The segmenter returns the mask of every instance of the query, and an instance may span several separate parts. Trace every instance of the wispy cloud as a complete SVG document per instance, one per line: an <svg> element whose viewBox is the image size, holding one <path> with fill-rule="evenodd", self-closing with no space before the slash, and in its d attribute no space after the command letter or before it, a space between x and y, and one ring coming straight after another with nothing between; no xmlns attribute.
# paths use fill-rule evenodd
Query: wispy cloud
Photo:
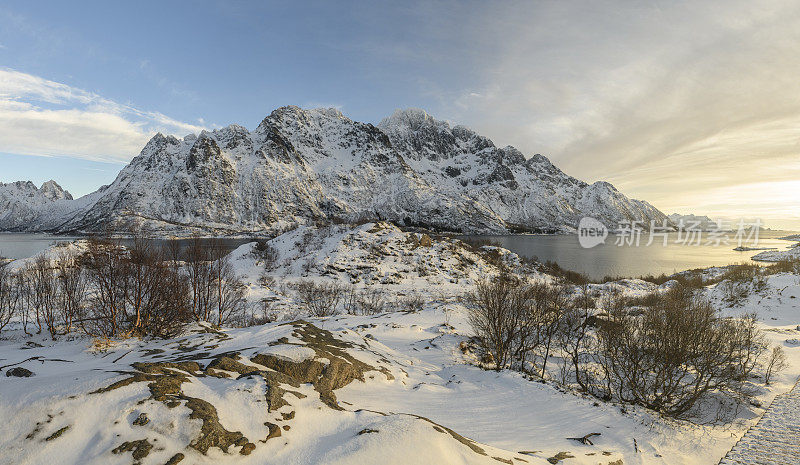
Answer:
<svg viewBox="0 0 800 465"><path fill-rule="evenodd" d="M0 69L0 152L45 156L69 156L101 161L126 162L136 155L149 138L157 131L182 134L201 131L204 127L179 121L158 112L143 110L127 104L119 103L88 91L11 69Z"/></svg>
<svg viewBox="0 0 800 465"><path fill-rule="evenodd" d="M512 3L473 8L466 18L452 18L448 33L457 35L461 29L469 31L463 43L479 43L484 48L479 56L471 56L473 73L466 84L453 88L438 87L440 116L472 126L501 144L513 144L529 154L540 152L547 155L566 172L589 181L604 179L615 183L627 194L646 199L668 212L675 210L715 215L768 215L774 220L790 218L800 227L800 210L795 181L800 179L800 79L800 62L791 59L800 53L800 4L779 0L756 3L737 1L672 2L652 4L613 2ZM767 209L751 198L759 192L780 204ZM459 27L474 17L482 18L481 28ZM454 54L430 41L429 53ZM762 190L764 181L775 187Z"/></svg>

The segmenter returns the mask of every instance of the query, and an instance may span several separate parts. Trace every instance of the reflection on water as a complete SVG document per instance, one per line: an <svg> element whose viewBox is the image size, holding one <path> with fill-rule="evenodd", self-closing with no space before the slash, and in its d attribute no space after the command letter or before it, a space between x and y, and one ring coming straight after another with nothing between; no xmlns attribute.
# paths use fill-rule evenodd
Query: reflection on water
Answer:
<svg viewBox="0 0 800 465"><path fill-rule="evenodd" d="M690 269L750 262L750 258L760 251L733 251L738 244L732 240L730 244L721 246L706 245L704 237L699 246L677 243L677 233L669 233L667 246L662 246L661 238L656 238L652 245L646 247L647 239L643 234L640 246L616 246L616 236L610 234L605 243L590 249L581 248L576 235L566 235L464 236L465 237L489 239L516 253L529 258L537 258L541 261L554 261L564 268L586 274L595 280L608 276L638 277L650 274L657 275L663 273L669 274ZM777 239L791 233L784 231L760 231L758 247L774 247L781 250L794 243Z"/></svg>

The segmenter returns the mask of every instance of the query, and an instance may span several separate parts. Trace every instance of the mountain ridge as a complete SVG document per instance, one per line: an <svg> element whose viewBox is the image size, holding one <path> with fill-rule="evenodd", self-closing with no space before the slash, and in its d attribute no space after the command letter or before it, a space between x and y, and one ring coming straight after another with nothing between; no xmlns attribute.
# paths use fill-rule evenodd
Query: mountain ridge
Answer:
<svg viewBox="0 0 800 465"><path fill-rule="evenodd" d="M667 217L647 202L629 198L605 181L589 184L565 174L540 153L528 158L512 146L498 148L490 139L460 125L452 126L419 109L398 110L377 125L350 120L337 109L304 110L293 105L276 109L252 131L236 124L182 138L157 133L111 184L78 199L36 203L23 219L0 223L0 229L57 232L93 232L109 228L119 230L138 228L179 234L189 231L218 234L270 233L308 222L355 222L375 219L466 233L505 233L510 231L571 232L581 216L592 216L612 227L622 220L661 221Z"/></svg>

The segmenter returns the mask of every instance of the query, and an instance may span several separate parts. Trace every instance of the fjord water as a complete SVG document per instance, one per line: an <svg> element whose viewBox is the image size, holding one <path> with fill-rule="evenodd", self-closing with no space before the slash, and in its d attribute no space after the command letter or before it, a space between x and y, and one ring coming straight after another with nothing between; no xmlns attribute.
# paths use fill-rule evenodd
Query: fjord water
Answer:
<svg viewBox="0 0 800 465"><path fill-rule="evenodd" d="M78 238L73 236L59 236L47 234L13 233L0 233L0 257L14 259L27 258L47 248L52 244L63 241L70 241Z"/></svg>
<svg viewBox="0 0 800 465"><path fill-rule="evenodd" d="M655 237L651 246L646 246L649 237L642 233L640 246L627 245L617 246L617 236L609 235L605 242L590 249L582 248L576 235L517 235L495 236L462 236L467 238L488 239L520 255L542 261L554 261L564 268L583 273L594 279L601 279L608 276L635 277L650 275L670 274L691 269L750 262L750 258L760 252L759 250L747 251L733 251L738 244L733 240L734 232L729 235L730 243L717 246L706 244L708 238L702 235L700 245L688 245L678 242L678 233L669 233L666 247L661 237ZM773 247L783 251L795 242L778 239L792 233L785 231L762 230L759 235L757 247Z"/></svg>
<svg viewBox="0 0 800 465"><path fill-rule="evenodd" d="M34 233L36 234L20 233L0 233L0 257L15 259L26 258L32 256L41 251L58 242L70 241L81 238L74 236L65 236ZM223 238L216 241L225 251L229 252L243 244L252 241L252 239L242 238ZM158 247L163 247L172 242L177 242L182 250L189 246L191 239L153 239L154 245ZM127 245L130 241L123 239L119 241L123 245ZM210 239L200 239L201 243L205 243L210 241Z"/></svg>
<svg viewBox="0 0 800 465"><path fill-rule="evenodd" d="M564 268L586 274L595 280L608 276L635 277L647 275L669 274L690 269L747 262L760 251L734 251L735 242L720 246L707 245L703 236L700 246L677 243L678 235L672 232L668 238L667 246L662 246L661 238L656 238L651 246L646 246L647 237L642 235L640 246L616 246L616 236L610 235L604 243L590 249L581 248L576 235L517 235L495 236L462 236L468 238L489 239L518 254L543 261L554 261ZM73 240L77 237L34 234L0 233L0 256L16 259L29 257L57 242ZM773 231L763 230L759 236L758 247L774 247L782 251L794 242L777 239L791 233L784 231ZM230 251L251 239L221 239L222 247ZM176 239L183 248L189 244L189 239ZM166 245L170 239L156 240L159 245Z"/></svg>

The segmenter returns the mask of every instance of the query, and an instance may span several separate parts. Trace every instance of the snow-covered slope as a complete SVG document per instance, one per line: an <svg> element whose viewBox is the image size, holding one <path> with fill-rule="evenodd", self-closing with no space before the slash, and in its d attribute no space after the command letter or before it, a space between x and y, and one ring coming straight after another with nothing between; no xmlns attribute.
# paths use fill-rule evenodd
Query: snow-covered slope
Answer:
<svg viewBox="0 0 800 465"><path fill-rule="evenodd" d="M196 323L180 337L166 340L92 339L76 334L53 341L44 335L24 335L18 321L11 324L0 336L0 427L0 463L53 464L360 464L521 464L608 465L620 463L714 465L757 420L776 395L790 389L800 372L799 275L786 272L765 276L765 286L733 305L728 301L725 280L700 290L727 317L756 311L769 343L783 345L790 366L757 392L754 402L736 410L731 423L717 422L701 425L664 418L643 408L603 401L558 386L560 354L553 354L546 381L510 370L498 372L481 369L466 306L456 297L469 290L476 280L505 270L537 281L554 278L528 270L514 253L492 246L471 246L455 239L403 231L387 222L356 226L300 227L266 242L278 253L268 262L259 256L255 243L244 244L230 254L234 270L244 279L250 302L273 301L295 311L291 319L241 328L215 328ZM388 308L378 313L309 318L291 285L301 281L379 289L394 302L416 293L421 300L419 309ZM632 297L672 286L674 280L658 286L637 279L592 285L598 296L613 287ZM14 367L33 372L29 379L5 375ZM727 270L718 267L701 272L707 279L717 277ZM569 439L597 432L589 445ZM65 245L41 253L52 258ZM68 246L80 253L81 242Z"/></svg>
<svg viewBox="0 0 800 465"><path fill-rule="evenodd" d="M39 189L30 181L24 182L20 181L6 184L0 182L0 230L7 230L28 227L33 220L37 218L45 207L54 204L63 204L74 199L70 193L64 190L55 181L51 180L44 183Z"/></svg>
<svg viewBox="0 0 800 465"><path fill-rule="evenodd" d="M1 355L32 357L39 361L33 378L3 377L0 411L4 419L0 428L0 463L59 464L291 464L439 464L446 465L511 463L513 457L531 464L546 464L546 460L480 444L419 415L365 410L350 402L338 402L335 391L354 382L374 386L409 383L409 361L397 352L348 328L326 330L308 322L299 321L235 330L219 330L199 325L185 336L167 341L115 341L109 346L86 347L86 341L34 344L22 349L3 341L0 345Z"/></svg>
<svg viewBox="0 0 800 465"><path fill-rule="evenodd" d="M569 231L581 216L590 215L614 227L619 220L661 221L665 215L646 202L629 199L605 181L589 185L565 174L538 153L528 160L514 147L497 148L490 140L462 127L435 120L421 110L400 110L376 126L350 120L335 109L304 110L296 107L282 107L271 113L253 132L236 125L179 139L157 134L108 187L62 208L45 210L24 229L60 231L98 230L110 224L121 230L135 224L160 231L185 231L191 228L220 233L242 233L280 230L293 223L350 221L376 219L467 232L499 232L511 230Z"/></svg>

